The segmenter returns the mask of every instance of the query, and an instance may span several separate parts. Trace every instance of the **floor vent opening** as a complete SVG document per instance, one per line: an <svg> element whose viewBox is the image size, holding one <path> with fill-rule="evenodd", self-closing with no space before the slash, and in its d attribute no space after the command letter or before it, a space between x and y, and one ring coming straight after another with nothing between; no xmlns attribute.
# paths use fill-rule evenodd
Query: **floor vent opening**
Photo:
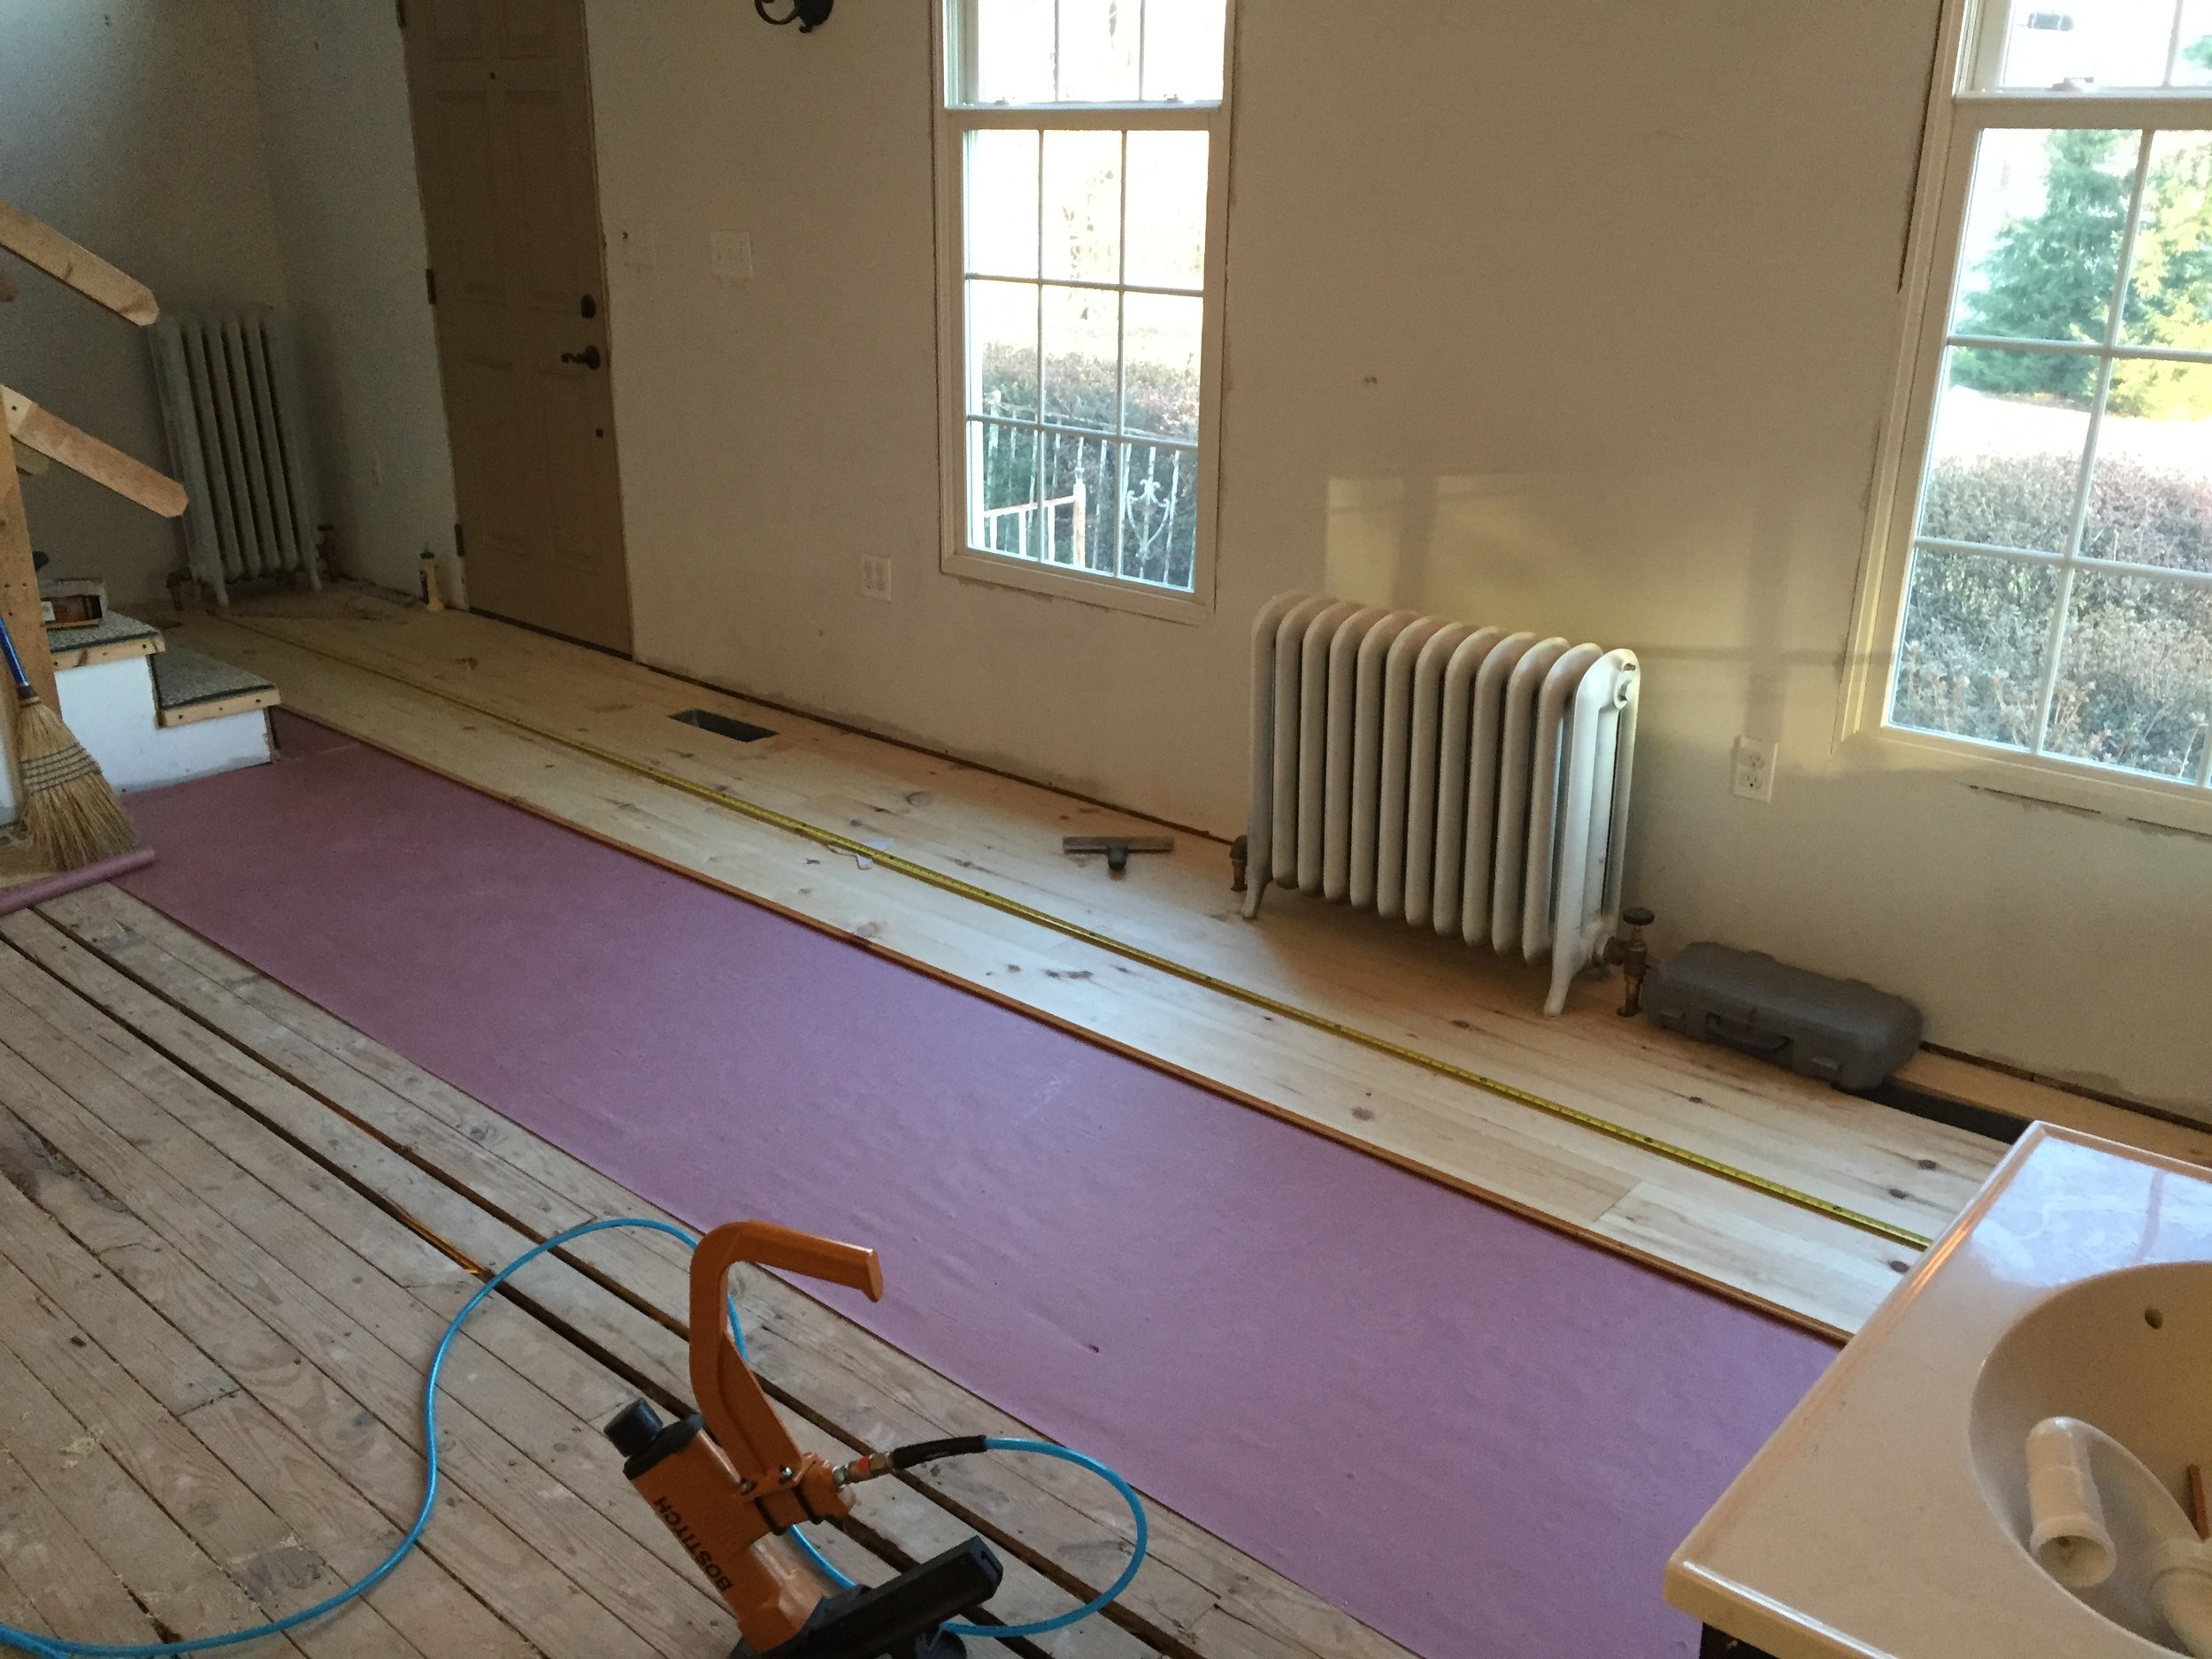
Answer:
<svg viewBox="0 0 2212 1659"><path fill-rule="evenodd" d="M672 717L676 721L743 742L750 742L775 735L771 729L701 709L694 709L677 713Z"/></svg>

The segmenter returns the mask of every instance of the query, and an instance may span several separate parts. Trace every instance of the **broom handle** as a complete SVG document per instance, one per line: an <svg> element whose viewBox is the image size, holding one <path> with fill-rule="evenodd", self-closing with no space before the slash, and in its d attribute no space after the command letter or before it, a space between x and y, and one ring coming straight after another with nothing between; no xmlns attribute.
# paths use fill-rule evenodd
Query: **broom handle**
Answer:
<svg viewBox="0 0 2212 1659"><path fill-rule="evenodd" d="M0 651L4 651L12 678L19 697L35 695L16 647L4 617L0 617Z"/></svg>

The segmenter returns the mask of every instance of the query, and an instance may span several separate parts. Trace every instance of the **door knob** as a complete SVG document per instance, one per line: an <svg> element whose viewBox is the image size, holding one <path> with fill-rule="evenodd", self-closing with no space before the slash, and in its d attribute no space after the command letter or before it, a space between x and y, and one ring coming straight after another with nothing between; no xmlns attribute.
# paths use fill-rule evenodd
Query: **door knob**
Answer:
<svg viewBox="0 0 2212 1659"><path fill-rule="evenodd" d="M603 357L595 344L588 346L580 353L560 353L560 359L563 363L576 364L590 370L596 370L602 365Z"/></svg>

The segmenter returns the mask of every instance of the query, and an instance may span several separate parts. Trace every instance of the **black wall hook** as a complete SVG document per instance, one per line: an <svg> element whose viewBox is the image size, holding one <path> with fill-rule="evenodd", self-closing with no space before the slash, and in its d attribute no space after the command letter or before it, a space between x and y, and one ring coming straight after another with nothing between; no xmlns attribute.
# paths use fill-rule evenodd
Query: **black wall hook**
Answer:
<svg viewBox="0 0 2212 1659"><path fill-rule="evenodd" d="M783 16L771 15L766 0L754 0L757 13L764 21L779 26L797 22L802 32L810 32L829 18L835 0L792 0L789 11Z"/></svg>

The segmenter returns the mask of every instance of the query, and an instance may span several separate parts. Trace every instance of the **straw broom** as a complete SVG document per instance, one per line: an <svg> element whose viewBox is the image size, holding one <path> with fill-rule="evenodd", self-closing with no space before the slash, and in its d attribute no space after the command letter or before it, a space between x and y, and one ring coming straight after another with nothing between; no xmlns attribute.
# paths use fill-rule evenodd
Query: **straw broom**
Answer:
<svg viewBox="0 0 2212 1659"><path fill-rule="evenodd" d="M32 847L58 871L73 869L131 850L136 841L135 829L95 760L76 739L57 712L48 708L29 683L4 618L0 620L0 649L4 649L18 699L16 741L22 793L22 819Z"/></svg>

